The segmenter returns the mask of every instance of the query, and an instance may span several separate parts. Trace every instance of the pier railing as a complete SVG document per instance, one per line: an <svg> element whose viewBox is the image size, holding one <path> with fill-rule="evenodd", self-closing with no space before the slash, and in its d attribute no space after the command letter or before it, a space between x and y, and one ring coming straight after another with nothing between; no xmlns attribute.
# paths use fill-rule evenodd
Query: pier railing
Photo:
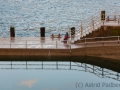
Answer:
<svg viewBox="0 0 120 90"><path fill-rule="evenodd" d="M108 25L113 26L119 26L120 24L120 14L106 14L105 16L105 20L101 20L101 16L102 15L98 14L97 15L89 17L89 18L83 21L81 21L79 31L76 32L75 37L75 41L81 39L79 38L87 35L85 34L88 34L99 29L101 26L110 26Z"/></svg>
<svg viewBox="0 0 120 90"><path fill-rule="evenodd" d="M34 48L39 49L69 49L88 47L106 46L120 46L120 36L112 36L108 37L100 37L88 38L80 39L76 44L72 43L71 42L70 40L66 41L63 41L63 38L59 39L53 39L52 41L52 38L25 38L27 39L23 38L0 38L0 48L10 48L10 49L14 48L18 48L31 49L29 48L33 49L32 48L36 49Z"/></svg>
<svg viewBox="0 0 120 90"><path fill-rule="evenodd" d="M36 49L34 48L41 49L71 49L70 40L63 40L63 38L49 38L45 37L47 38L0 38L0 48L11 48L9 49L16 48L22 48L27 49L32 48Z"/></svg>
<svg viewBox="0 0 120 90"><path fill-rule="evenodd" d="M96 15L89 17L83 21L80 22L80 24L79 31L76 31L75 36L75 41L80 39L80 37L82 37L86 35L87 34L88 34L97 29L100 28L101 24L101 18L100 14L96 14Z"/></svg>

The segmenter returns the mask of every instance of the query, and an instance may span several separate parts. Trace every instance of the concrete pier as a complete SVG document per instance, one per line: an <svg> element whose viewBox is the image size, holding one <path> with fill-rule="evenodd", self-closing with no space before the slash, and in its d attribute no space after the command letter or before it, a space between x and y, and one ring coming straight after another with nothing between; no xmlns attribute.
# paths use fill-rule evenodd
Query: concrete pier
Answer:
<svg viewBox="0 0 120 90"><path fill-rule="evenodd" d="M8 60L6 61L13 60L35 60L46 59L48 60L54 58L63 60L62 59L64 58L69 59L73 57L80 57L77 59L84 57L89 57L87 56L93 57L97 57L109 59L120 60L120 46L103 46L99 47L87 47L83 48L71 49L0 49L0 60Z"/></svg>
<svg viewBox="0 0 120 90"><path fill-rule="evenodd" d="M54 59L59 60L57 59L63 60L64 58L66 59L70 59L74 57L80 57L77 59L81 58L86 57L84 58L91 57L104 58L109 59L120 60L120 36L117 37L113 36L115 37L106 37L108 38L103 40L103 37L98 39L98 36L97 39L92 38L86 39L86 38L82 41L77 43L77 44L70 43L70 39L65 43L63 42L63 38L59 38L43 37L28 37L30 38L22 37L18 37L4 38L0 38L0 60L8 61L15 60L35 60L45 59L47 60ZM111 23L105 24L107 23L103 24L106 26L111 26L111 25ZM119 26L118 23L114 23L115 25L112 24L113 26L117 25L117 27ZM108 27L106 28L109 29ZM109 38L109 40L107 39ZM14 39L11 39L12 38ZM99 41L96 41L97 40Z"/></svg>

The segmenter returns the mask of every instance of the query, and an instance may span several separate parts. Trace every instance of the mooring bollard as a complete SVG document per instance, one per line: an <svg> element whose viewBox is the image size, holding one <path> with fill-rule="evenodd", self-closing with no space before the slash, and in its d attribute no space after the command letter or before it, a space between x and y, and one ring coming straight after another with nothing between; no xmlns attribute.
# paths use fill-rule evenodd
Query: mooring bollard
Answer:
<svg viewBox="0 0 120 90"><path fill-rule="evenodd" d="M101 21L103 21L103 25L104 25L105 17L105 11L101 11Z"/></svg>
<svg viewBox="0 0 120 90"><path fill-rule="evenodd" d="M101 20L105 20L105 11L101 11Z"/></svg>
<svg viewBox="0 0 120 90"><path fill-rule="evenodd" d="M74 39L75 31L75 27L72 27L71 30L71 35Z"/></svg>
<svg viewBox="0 0 120 90"><path fill-rule="evenodd" d="M41 37L45 37L45 27L41 27L40 30Z"/></svg>
<svg viewBox="0 0 120 90"><path fill-rule="evenodd" d="M10 27L10 37L15 37L15 28L14 27Z"/></svg>

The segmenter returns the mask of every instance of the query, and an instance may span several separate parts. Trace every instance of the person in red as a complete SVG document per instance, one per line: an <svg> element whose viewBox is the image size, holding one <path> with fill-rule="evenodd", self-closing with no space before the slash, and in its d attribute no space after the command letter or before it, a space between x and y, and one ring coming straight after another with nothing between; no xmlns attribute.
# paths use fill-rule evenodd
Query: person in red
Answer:
<svg viewBox="0 0 120 90"><path fill-rule="evenodd" d="M64 38L64 40L68 40L69 36L67 31Z"/></svg>

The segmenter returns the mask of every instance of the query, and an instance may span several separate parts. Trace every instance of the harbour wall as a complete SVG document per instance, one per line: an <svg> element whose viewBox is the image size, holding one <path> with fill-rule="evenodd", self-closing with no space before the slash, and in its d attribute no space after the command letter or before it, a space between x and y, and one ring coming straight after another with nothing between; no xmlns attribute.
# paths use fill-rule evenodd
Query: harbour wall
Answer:
<svg viewBox="0 0 120 90"><path fill-rule="evenodd" d="M22 60L20 61L29 60L27 61L32 60L48 60L52 59L64 61L65 60L70 59L74 57L79 57L79 59L83 59L87 57L96 57L109 59L120 60L120 46L100 46L98 47L86 47L82 48L70 49L7 49L9 48L5 49L0 49L0 60L3 61L3 60L8 61L12 60L13 61Z"/></svg>

